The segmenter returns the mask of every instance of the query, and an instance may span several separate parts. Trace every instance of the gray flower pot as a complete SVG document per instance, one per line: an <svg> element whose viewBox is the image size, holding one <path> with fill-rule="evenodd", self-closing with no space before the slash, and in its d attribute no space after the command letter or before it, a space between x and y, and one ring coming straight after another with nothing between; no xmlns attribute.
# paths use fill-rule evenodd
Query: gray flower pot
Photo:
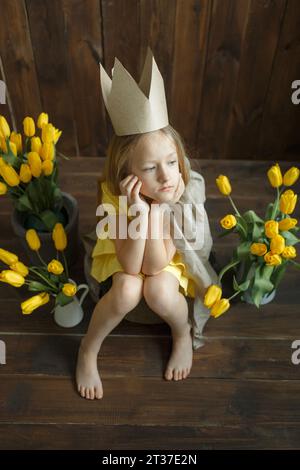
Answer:
<svg viewBox="0 0 300 470"><path fill-rule="evenodd" d="M79 214L77 201L74 197L67 193L62 192L63 200L63 207L67 213L68 221L65 230L68 241L67 247L65 251L65 255L69 266L72 266L76 262L78 255L78 216ZM30 261L34 265L40 265L41 263L35 252L30 249L26 241L26 230L24 227L25 214L21 212L14 210L11 217L11 221L14 232L20 239L20 242ZM46 263L50 262L52 259L56 258L56 251L54 243L52 239L52 233L38 232L41 243L41 247L39 251L40 254ZM60 254L60 262L62 258Z"/></svg>

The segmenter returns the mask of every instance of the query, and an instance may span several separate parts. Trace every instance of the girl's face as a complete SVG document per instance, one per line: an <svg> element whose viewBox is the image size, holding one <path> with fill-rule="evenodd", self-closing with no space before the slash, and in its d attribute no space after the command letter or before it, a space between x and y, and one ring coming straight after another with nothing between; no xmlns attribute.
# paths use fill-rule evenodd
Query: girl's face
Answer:
<svg viewBox="0 0 300 470"><path fill-rule="evenodd" d="M162 203L172 200L176 188L179 182L180 175L178 159L176 147L172 139L168 137L159 131L155 131L144 136L140 139L131 154L130 167L130 172L138 177L142 183L140 193L150 198Z"/></svg>

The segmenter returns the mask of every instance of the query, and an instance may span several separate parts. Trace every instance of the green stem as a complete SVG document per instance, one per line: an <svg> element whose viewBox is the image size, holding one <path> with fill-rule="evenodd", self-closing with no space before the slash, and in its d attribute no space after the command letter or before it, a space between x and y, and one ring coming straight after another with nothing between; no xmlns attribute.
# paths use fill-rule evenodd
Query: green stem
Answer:
<svg viewBox="0 0 300 470"><path fill-rule="evenodd" d="M276 189L277 189L277 194L276 199L274 203L271 216L271 220L275 220L276 215L278 208L279 199L280 193L278 186Z"/></svg>
<svg viewBox="0 0 300 470"><path fill-rule="evenodd" d="M65 267L65 271L66 273L67 279L69 279L69 275L68 268L65 256L64 251L62 251L63 259Z"/></svg>
<svg viewBox="0 0 300 470"><path fill-rule="evenodd" d="M41 278L51 287L56 291L57 290L57 286L50 281L40 273L38 272L36 272L35 268L29 268L29 270L33 272L33 273Z"/></svg>
<svg viewBox="0 0 300 470"><path fill-rule="evenodd" d="M237 226L239 226L242 230L242 231L244 235L246 239L247 237L247 233L242 225L238 222L237 221Z"/></svg>
<svg viewBox="0 0 300 470"><path fill-rule="evenodd" d="M47 267L47 264L46 263L41 256L38 250L37 249L36 253L39 259L44 266Z"/></svg>
<svg viewBox="0 0 300 470"><path fill-rule="evenodd" d="M219 274L218 279L219 283L220 283L223 276L227 271L235 266L240 263L240 260L236 260L238 261L233 261L224 267Z"/></svg>
<svg viewBox="0 0 300 470"><path fill-rule="evenodd" d="M228 197L236 214L241 217L241 215L235 205L230 195L228 195Z"/></svg>
<svg viewBox="0 0 300 470"><path fill-rule="evenodd" d="M229 298L228 297L228 301L229 301L238 295L243 291L240 290L238 291Z"/></svg>

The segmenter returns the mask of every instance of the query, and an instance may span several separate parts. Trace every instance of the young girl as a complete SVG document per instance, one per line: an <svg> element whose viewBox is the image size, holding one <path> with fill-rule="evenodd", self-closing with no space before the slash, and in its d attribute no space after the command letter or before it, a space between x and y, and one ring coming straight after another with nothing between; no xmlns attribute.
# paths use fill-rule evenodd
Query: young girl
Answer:
<svg viewBox="0 0 300 470"><path fill-rule="evenodd" d="M102 398L103 390L97 367L97 356L105 338L131 310L135 308L143 297L151 310L171 326L173 348L164 376L167 380L182 380L189 375L192 364L192 351L203 344L202 329L209 316L209 312L203 305L203 292L213 281L216 276L208 261L212 243L207 216L203 205L205 200L204 181L201 175L192 171L180 136L169 124L163 79L149 47L138 85L116 57L111 80L100 63L100 80L104 102L115 132L108 149L105 170L105 180L102 184L102 203L111 203L116 211L116 237L110 239L99 237L93 250L91 276L100 283L112 276L112 286L96 305L87 333L80 346L76 375L78 390L82 397L89 399ZM197 217L194 225L194 215L190 214L183 222L189 228L196 226L196 233L201 233L204 237L193 246L182 230L182 222L175 217L176 236L170 232L169 215L165 210L166 206L180 215L181 206L192 206ZM188 316L188 306L184 295L194 297L194 311L192 325ZM132 236L131 225L138 216L139 231ZM119 196L127 197L127 208L119 204ZM130 209L139 210L139 215L127 223L133 213ZM191 325L194 329L191 337Z"/></svg>
<svg viewBox="0 0 300 470"><path fill-rule="evenodd" d="M175 247L170 232L166 232L165 214L160 208L162 203L176 203L182 195L189 178L189 173L184 161L185 151L180 135L169 125L156 131L128 136L113 136L108 151L105 170L105 181L102 185L103 202L110 202L115 206L118 215L117 220L116 240L98 239L93 252L92 276L101 282L112 275L112 287L99 301L95 308L86 336L82 340L79 352L76 375L78 390L82 397L89 399L102 398L103 390L97 367L97 357L102 344L107 335L118 325L125 315L137 306L143 296L149 308L168 323L171 328L173 343L172 352L163 377L168 380L183 380L190 374L193 353L187 302L184 295L194 297L194 283L187 275L183 259ZM119 224L126 224L129 216L118 209L118 195L127 196L128 208L136 203L141 207L140 226L141 238L133 239L128 236L127 240L118 238ZM159 237L153 238L153 233L158 233Z"/></svg>

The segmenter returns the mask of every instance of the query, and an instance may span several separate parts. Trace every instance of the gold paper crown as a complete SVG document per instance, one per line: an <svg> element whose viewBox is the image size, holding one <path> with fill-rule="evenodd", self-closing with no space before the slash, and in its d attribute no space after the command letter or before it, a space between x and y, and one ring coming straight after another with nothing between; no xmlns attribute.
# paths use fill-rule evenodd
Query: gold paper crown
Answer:
<svg viewBox="0 0 300 470"><path fill-rule="evenodd" d="M112 78L111 80L100 62L100 80L104 102L112 123L116 135L120 136L150 132L165 127L169 124L164 85L164 82L156 63L151 49L148 47L146 59L139 84L138 85L116 57L112 71Z"/></svg>

